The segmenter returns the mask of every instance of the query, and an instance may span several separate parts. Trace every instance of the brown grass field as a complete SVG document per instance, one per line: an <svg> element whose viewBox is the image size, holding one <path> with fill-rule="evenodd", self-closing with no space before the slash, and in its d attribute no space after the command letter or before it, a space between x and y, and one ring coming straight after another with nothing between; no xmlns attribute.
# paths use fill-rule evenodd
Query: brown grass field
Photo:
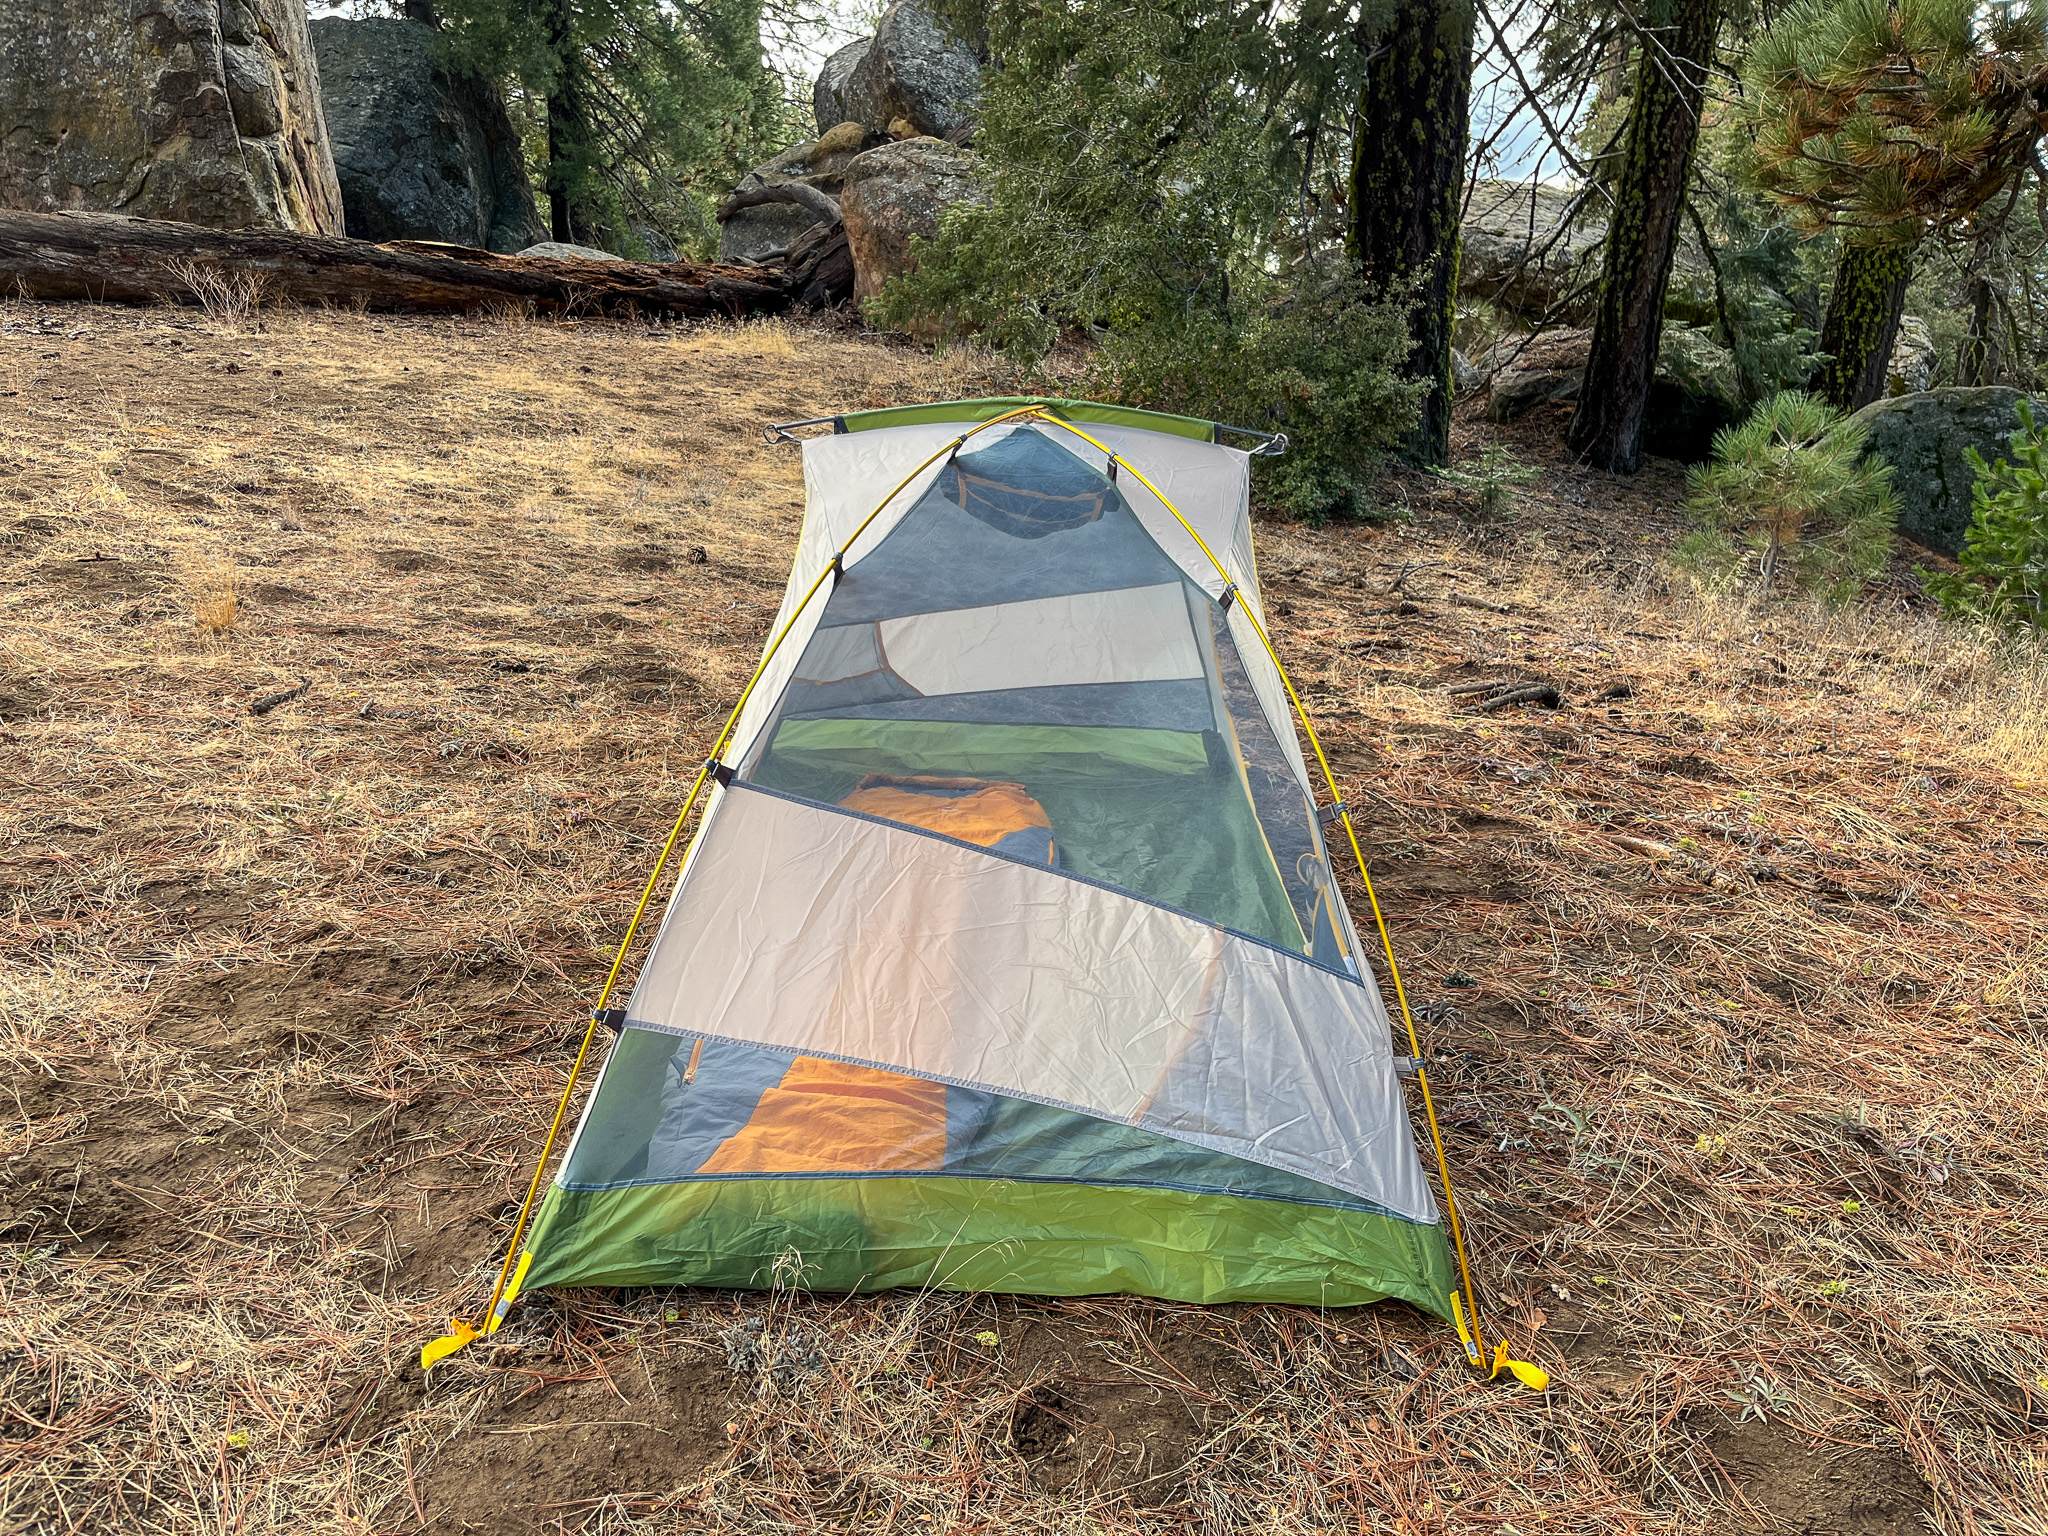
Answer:
<svg viewBox="0 0 2048 1536"><path fill-rule="evenodd" d="M1469 1372L1451 1330L1397 1305L1354 1311L962 1296L594 1292L531 1297L497 1338L421 1378L416 1351L486 1290L598 980L683 791L764 641L801 513L797 453L762 442L764 420L1007 387L990 365L782 323L696 328L276 314L233 325L189 312L0 304L0 1029L9 1112L0 1124L0 1533L544 1532L1257 1533L2023 1536L2048 1524L2048 668L1905 607L1898 582L1847 614L1697 598L1662 573L1683 487L1666 465L1624 485L1562 465L1541 420L1504 438L1546 471L1496 523L1437 480L1389 479L1407 521L1323 530L1264 522L1262 566L1276 633L1355 806L1416 998L1493 1325L1556 1377L1545 1395ZM1555 682L1565 707L1476 713L1455 682L1521 675Z"/></svg>

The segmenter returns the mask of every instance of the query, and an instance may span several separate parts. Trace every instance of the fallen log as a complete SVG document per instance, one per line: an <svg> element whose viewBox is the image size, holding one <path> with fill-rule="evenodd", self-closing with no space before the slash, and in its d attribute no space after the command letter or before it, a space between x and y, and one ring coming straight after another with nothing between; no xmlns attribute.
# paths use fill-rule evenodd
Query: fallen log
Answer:
<svg viewBox="0 0 2048 1536"><path fill-rule="evenodd" d="M190 224L86 212L38 213L0 210L0 295L110 302L202 302L227 279L265 301L404 312L462 312L511 306L549 314L624 313L732 317L779 312L791 303L779 270L746 266L525 258L430 242L371 243L342 237L263 229L223 231Z"/></svg>

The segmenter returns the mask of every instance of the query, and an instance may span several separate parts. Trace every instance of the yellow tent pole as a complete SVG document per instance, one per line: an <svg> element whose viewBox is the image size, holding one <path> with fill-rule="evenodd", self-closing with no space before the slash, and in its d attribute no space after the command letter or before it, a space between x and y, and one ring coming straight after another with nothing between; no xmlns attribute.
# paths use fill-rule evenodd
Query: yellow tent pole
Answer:
<svg viewBox="0 0 2048 1536"><path fill-rule="evenodd" d="M941 447L907 475L845 539L766 649L719 732L664 843L624 933L591 1014L537 1162L496 1282L476 1325L451 1318L449 1333L423 1347L421 1357L423 1370L496 1328L516 1296L524 1265L515 1272L515 1260L552 1151L599 1024L635 936L689 816L717 760L766 669L811 602L851 547L884 510L932 464L954 452L968 439L982 431L1021 416L1038 414L1035 406L1012 411L971 428Z"/></svg>
<svg viewBox="0 0 2048 1536"><path fill-rule="evenodd" d="M1485 1356L1475 1291L1446 1153L1416 1029L1385 919L1364 860L1360 843L1326 755L1307 712L1267 632L1249 602L1243 609L1284 686L1339 813L1372 909L1409 1043L1438 1165L1464 1297L1463 1315L1455 1318L1470 1363L1483 1367ZM1088 432L1042 410L1037 416L1082 438L1128 472L1152 493L1191 537L1232 592L1239 588L1231 573L1185 516L1143 473ZM1533 1386L1532 1377L1548 1378L1538 1368L1507 1359L1504 1346L1496 1350L1493 1375L1505 1366ZM1454 1314L1461 1313L1454 1295Z"/></svg>

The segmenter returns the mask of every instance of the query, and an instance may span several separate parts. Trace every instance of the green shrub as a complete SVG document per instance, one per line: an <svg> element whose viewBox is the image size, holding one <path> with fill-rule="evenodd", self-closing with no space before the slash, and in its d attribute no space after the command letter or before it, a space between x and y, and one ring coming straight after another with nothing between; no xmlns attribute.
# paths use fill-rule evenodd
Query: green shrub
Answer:
<svg viewBox="0 0 2048 1536"><path fill-rule="evenodd" d="M1921 572L1926 586L1950 618L2017 628L2048 628L2048 462L2048 428L2037 427L2030 404L2023 399L2017 403L2021 424L2008 438L2014 462L2002 457L1989 467L1974 446L1966 450L1976 476L1972 492L1974 513L1958 561L1962 575Z"/></svg>
<svg viewBox="0 0 2048 1536"><path fill-rule="evenodd" d="M1255 486L1261 498L1295 517L1319 523L1335 517L1369 516L1374 511L1369 488L1373 473L1411 428L1421 387L1399 373L1411 343L1402 305L1370 301L1347 287L1334 285L1319 292L1185 316L1172 325L1153 324L1110 334L1086 372L1089 394L1261 430L1286 432L1290 443L1284 455L1254 459Z"/></svg>
<svg viewBox="0 0 2048 1536"><path fill-rule="evenodd" d="M1707 526L1674 548L1676 563L1708 588L1725 588L1752 578L1758 594L1769 594L1782 567L1800 587L1839 602L1852 595L1862 582L1883 569L1899 511L1889 463L1865 453L1866 434L1818 397L1786 390L1761 403L1747 421L1716 434L1712 461L1690 471L1688 510Z"/></svg>

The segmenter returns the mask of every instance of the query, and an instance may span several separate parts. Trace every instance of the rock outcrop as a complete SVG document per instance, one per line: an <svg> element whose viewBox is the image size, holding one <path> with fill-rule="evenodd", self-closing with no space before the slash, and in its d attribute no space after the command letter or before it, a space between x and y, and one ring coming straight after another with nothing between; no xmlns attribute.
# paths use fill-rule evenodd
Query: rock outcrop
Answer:
<svg viewBox="0 0 2048 1536"><path fill-rule="evenodd" d="M1711 453L1713 434L1740 417L1741 399L1732 356L1702 330L1690 326L1666 324L1643 426L1643 451L1693 463ZM1502 340L1471 363L1473 374L1487 388L1486 415L1496 422L1510 421L1543 403L1576 399L1590 354L1591 331L1572 327Z"/></svg>
<svg viewBox="0 0 2048 1536"><path fill-rule="evenodd" d="M331 156L303 0L13 0L0 6L0 206L32 211L93 210L179 220L221 229L278 228L338 234L344 228L343 203Z"/></svg>
<svg viewBox="0 0 2048 1536"><path fill-rule="evenodd" d="M499 93L491 83L448 67L433 29L413 21L395 19L323 19L310 24L326 119L350 235L357 238L435 240L509 253L546 239L518 141Z"/></svg>
<svg viewBox="0 0 2048 1536"><path fill-rule="evenodd" d="M871 40L848 71L837 101L846 118L885 135L898 120L907 123L915 135L960 138L970 129L981 94L981 67L974 48L955 37L942 21L919 0L897 0L884 13ZM818 90L822 97L833 63L829 60ZM843 59L850 50L843 50L832 59Z"/></svg>
<svg viewBox="0 0 2048 1536"><path fill-rule="evenodd" d="M814 87L813 108L817 131L822 136L840 124L849 121L863 121L858 105L849 101L847 90L850 78L872 44L872 39L861 39L836 51L826 59Z"/></svg>
<svg viewBox="0 0 2048 1536"><path fill-rule="evenodd" d="M1964 451L1974 446L1988 463L2009 455L2008 435L2020 425L2016 406L2022 392L2007 386L1947 387L1893 396L1867 405L1850 419L1867 430L1869 450L1890 461L1901 506L1899 533L1925 547L1953 557L1960 549L1972 515L1972 489L1976 478ZM2048 408L2035 401L2037 420L2048 415Z"/></svg>
<svg viewBox="0 0 2048 1536"><path fill-rule="evenodd" d="M978 155L933 137L918 137L869 149L853 159L843 172L842 215L855 269L854 296L861 301L878 293L889 278L914 269L913 242L936 235L941 212L957 203L983 201L986 188Z"/></svg>

